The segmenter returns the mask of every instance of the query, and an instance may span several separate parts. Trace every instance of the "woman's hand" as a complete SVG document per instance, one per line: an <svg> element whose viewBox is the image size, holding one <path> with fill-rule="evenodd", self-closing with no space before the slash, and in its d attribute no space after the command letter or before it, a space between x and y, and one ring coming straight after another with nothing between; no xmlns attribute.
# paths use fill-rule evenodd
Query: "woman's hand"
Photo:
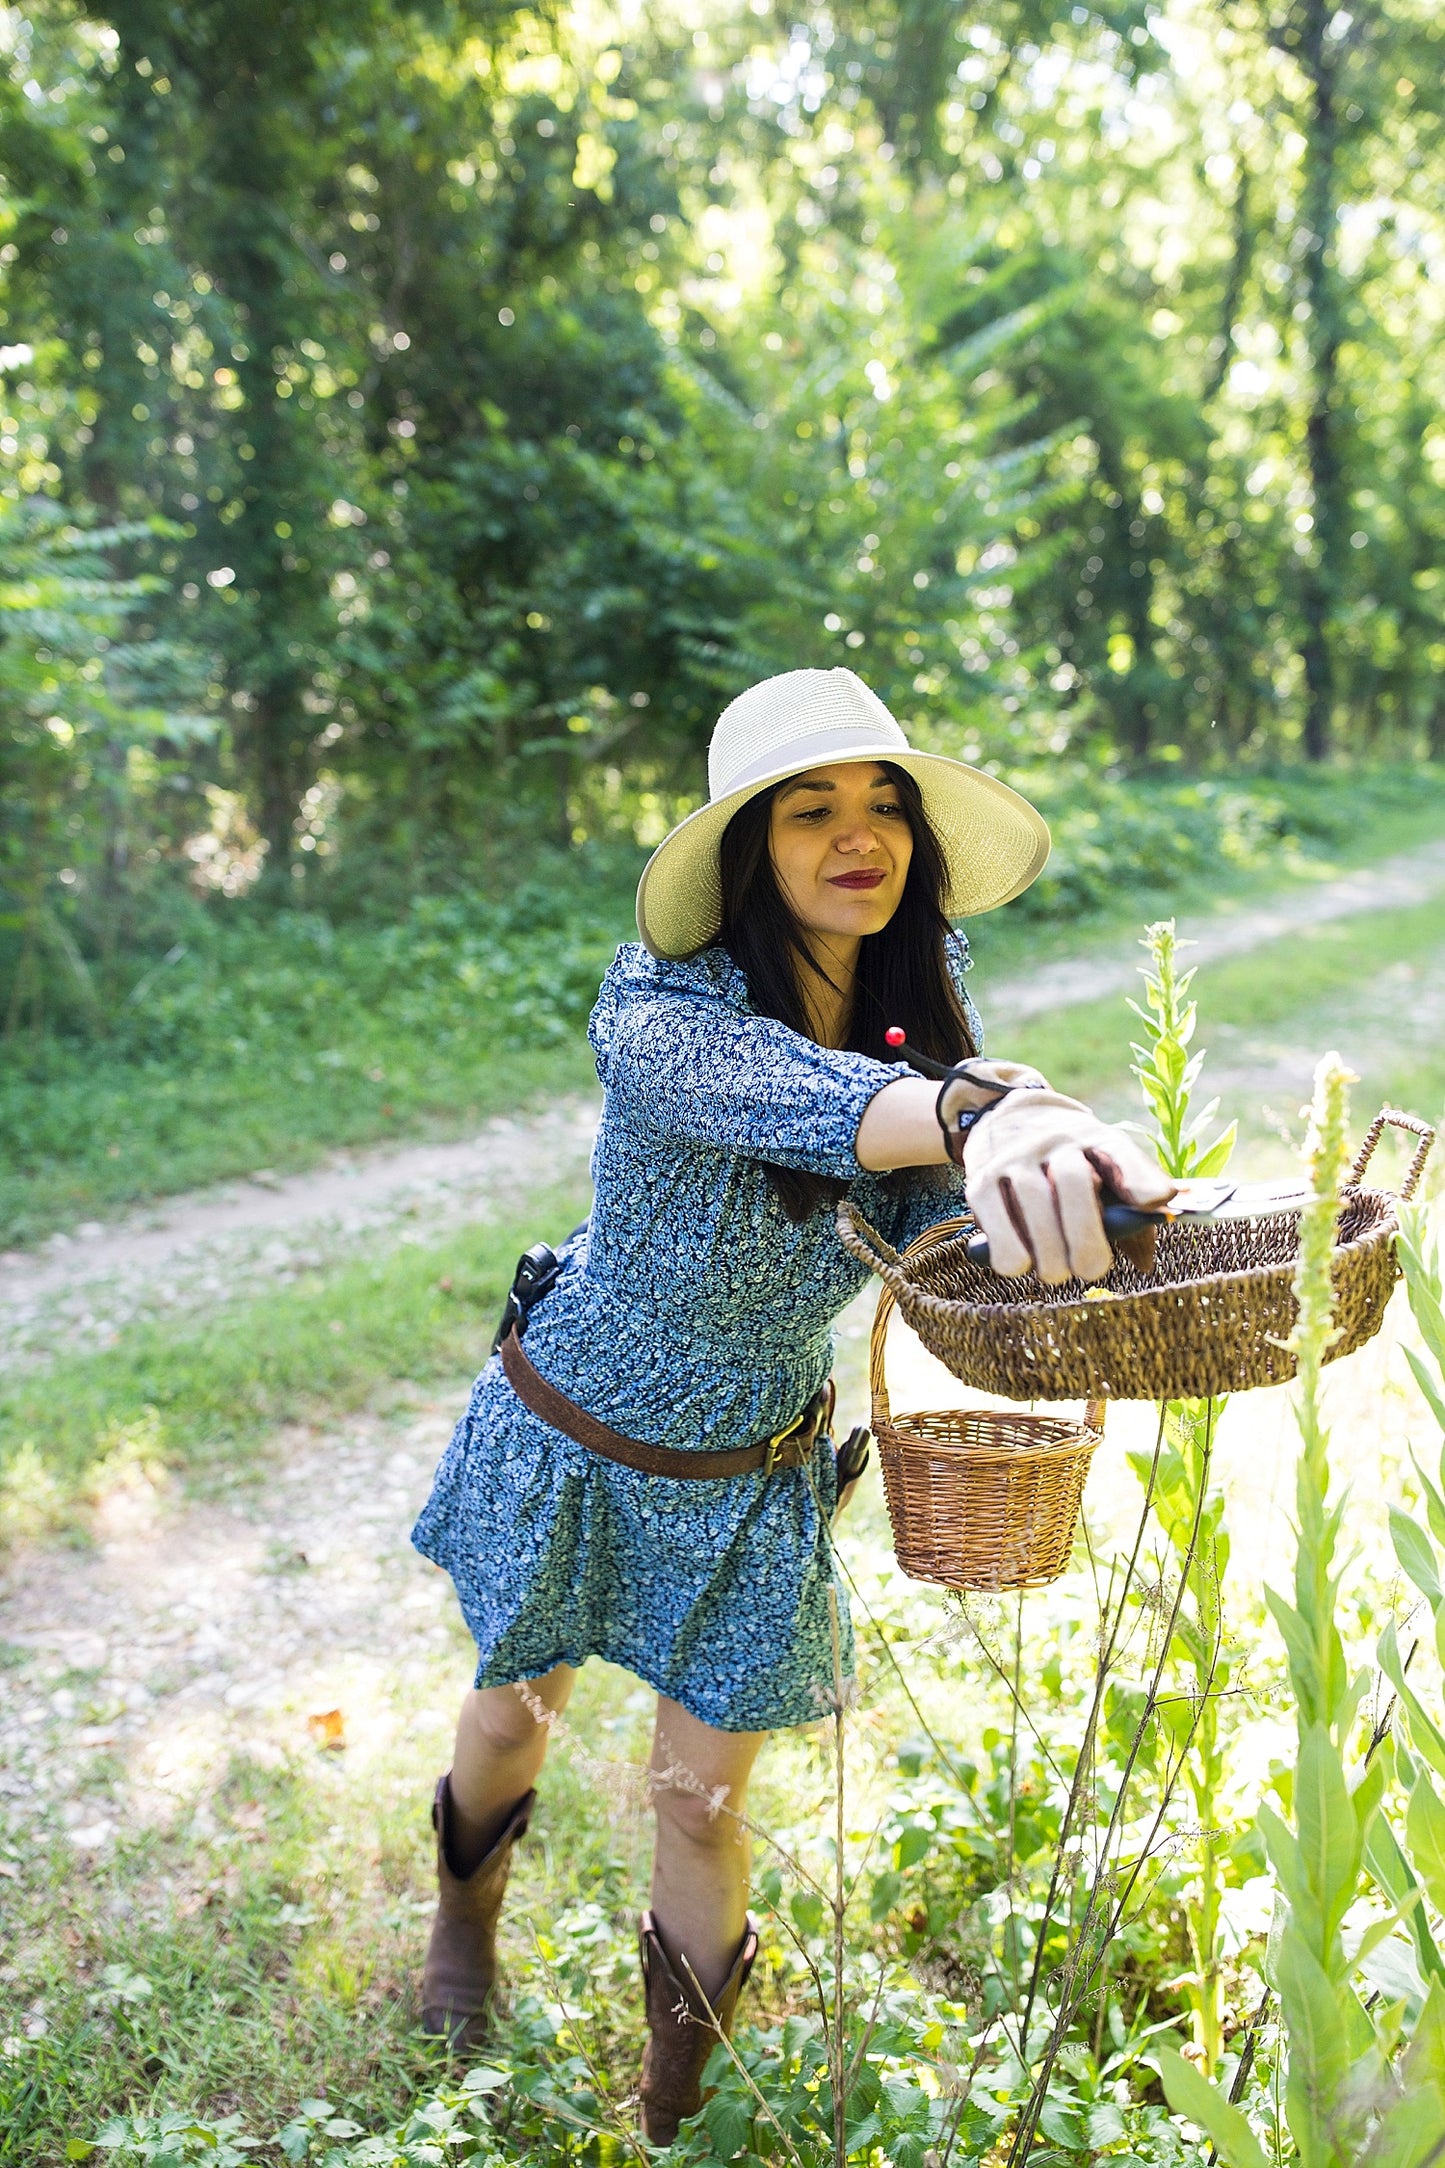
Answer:
<svg viewBox="0 0 1445 2168"><path fill-rule="evenodd" d="M1044 1284L1057 1285L1071 1278L1089 1282L1105 1278L1115 1260L1099 1213L1101 1188L1114 1200L1148 1210L1158 1209L1174 1194L1176 1182L1120 1128L1103 1122L1081 1103L1047 1087L1011 1090L970 1132L962 1145L968 1206L988 1240L991 1270L1007 1278L1035 1271ZM1149 1259L1134 1257L1146 1269L1152 1263L1152 1228Z"/></svg>
<svg viewBox="0 0 1445 2168"><path fill-rule="evenodd" d="M1110 1271L1114 1257L1100 1217L1100 1194L1150 1211L1166 1203L1177 1185L1124 1131L1103 1122L1080 1102L1032 1081L1037 1073L1012 1064L970 1063L974 1075L1014 1086L1000 1099L983 1086L957 1087L961 1102L946 1115L990 1103L992 1109L966 1135L962 1147L968 1204L988 1241L993 1271L1017 1277L1033 1271L1047 1284L1099 1280ZM860 1165L874 1171L943 1164L950 1158L937 1114L938 1086L921 1078L905 1077L879 1091L865 1111L855 1145ZM1152 1264L1153 1229L1121 1246L1143 1271Z"/></svg>

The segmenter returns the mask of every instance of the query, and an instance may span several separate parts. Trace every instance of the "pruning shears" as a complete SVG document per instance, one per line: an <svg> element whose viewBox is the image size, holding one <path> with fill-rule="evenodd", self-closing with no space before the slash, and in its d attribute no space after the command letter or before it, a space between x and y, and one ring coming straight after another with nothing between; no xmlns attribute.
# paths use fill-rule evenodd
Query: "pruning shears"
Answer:
<svg viewBox="0 0 1445 2168"><path fill-rule="evenodd" d="M1301 1210L1309 1193L1300 1185L1234 1182L1218 1178L1181 1181L1174 1196L1160 1207L1147 1210L1116 1201L1104 1201L1100 1212L1105 1233L1113 1249L1148 1228L1176 1224L1212 1225L1227 1221L1251 1221L1285 1216ZM969 1238L965 1253L970 1263L988 1269L990 1261L987 1237L981 1231Z"/></svg>

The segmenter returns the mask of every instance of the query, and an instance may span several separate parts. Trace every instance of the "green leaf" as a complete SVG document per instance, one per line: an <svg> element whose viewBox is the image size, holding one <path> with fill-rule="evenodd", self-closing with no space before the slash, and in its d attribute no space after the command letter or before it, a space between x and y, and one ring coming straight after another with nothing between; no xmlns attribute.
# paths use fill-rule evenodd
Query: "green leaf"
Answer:
<svg viewBox="0 0 1445 2168"><path fill-rule="evenodd" d="M1418 1891L1415 1874L1387 1817L1377 1814L1367 1833L1365 1845L1365 1865L1382 1891L1404 1917L1413 1938L1420 1967L1427 1978L1445 1982L1445 1962L1432 1937L1422 1902L1409 1903L1412 1893Z"/></svg>
<svg viewBox="0 0 1445 2168"><path fill-rule="evenodd" d="M1445 1912L1445 1808L1423 1770L1418 1776L1410 1795L1406 1818L1405 1841L1411 1864L1424 1885L1437 1912Z"/></svg>
<svg viewBox="0 0 1445 2168"><path fill-rule="evenodd" d="M1376 2131L1372 2133L1369 2154L1370 2168L1423 2168L1440 2160L1445 2142L1445 2103L1437 2086L1415 2083L1386 2113Z"/></svg>
<svg viewBox="0 0 1445 2168"><path fill-rule="evenodd" d="M96 2148L92 2142L72 2137L66 2144L66 2160L80 2162L86 2160Z"/></svg>
<svg viewBox="0 0 1445 2168"><path fill-rule="evenodd" d="M1228 2168L1269 2168L1268 2158L1242 2111L1175 2050L1163 2047L1156 2052L1159 2070L1170 2107L1203 2130Z"/></svg>
<svg viewBox="0 0 1445 2168"><path fill-rule="evenodd" d="M896 1850L897 1862L899 1869L906 1869L920 1862L933 1848L938 1833L931 1824L920 1824L914 1823L904 1828L898 1840Z"/></svg>
<svg viewBox="0 0 1445 2168"><path fill-rule="evenodd" d="M1212 1177L1222 1172L1231 1158L1237 1139L1238 1121L1232 1121L1218 1139L1201 1154L1195 1165L1194 1174L1196 1178Z"/></svg>
<svg viewBox="0 0 1445 2168"><path fill-rule="evenodd" d="M1257 1811L1256 1820L1264 1841L1269 1860L1281 1889L1291 1908L1308 1928L1318 1921L1318 1907L1299 1844L1285 1823L1268 1804L1262 1804Z"/></svg>
<svg viewBox="0 0 1445 2168"><path fill-rule="evenodd" d="M877 1874L872 1881L869 1909L871 1920L876 1924L888 1916L896 1904L902 1889L902 1876L892 1871Z"/></svg>
<svg viewBox="0 0 1445 2168"><path fill-rule="evenodd" d="M1311 2141L1317 2146L1329 2120L1329 2105L1351 2059L1344 2011L1334 1985L1295 1925L1282 1936L1278 1957L1279 1989L1290 2049L1287 2101L1291 2131L1304 2157L1311 2158Z"/></svg>
<svg viewBox="0 0 1445 2168"><path fill-rule="evenodd" d="M1445 1779L1445 1737L1407 1683L1399 1651L1395 1625L1391 1620L1382 1635L1376 1651L1380 1667L1394 1687L1407 1716L1411 1742L1420 1754Z"/></svg>
<svg viewBox="0 0 1445 2168"><path fill-rule="evenodd" d="M1443 1594L1435 1553L1429 1539L1417 1523L1396 1506L1390 1506L1388 1518L1393 1546L1402 1569L1431 1604L1432 1611L1438 1609Z"/></svg>
<svg viewBox="0 0 1445 2168"><path fill-rule="evenodd" d="M1404 1352L1408 1363L1425 1398L1441 1428L1445 1431L1445 1400L1438 1390L1435 1378L1425 1365L1424 1361L1415 1350L1406 1348Z"/></svg>
<svg viewBox="0 0 1445 2168"><path fill-rule="evenodd" d="M1438 2087L1445 2087L1445 1985L1433 1981L1423 2009L1417 2022L1406 2064L1406 2077L1415 2081L1427 2079Z"/></svg>
<svg viewBox="0 0 1445 2168"><path fill-rule="evenodd" d="M1039 2126L1054 2143L1073 2151L1082 2150L1086 2142L1084 2125L1076 2103L1063 2101L1051 2096L1045 2102L1039 2114Z"/></svg>
<svg viewBox="0 0 1445 2168"><path fill-rule="evenodd" d="M1427 1517L1431 1533L1437 1542L1445 1544L1445 1498L1425 1471L1416 1455L1412 1451L1411 1458L1424 1492ZM1442 1415L1442 1428L1445 1428L1445 1415Z"/></svg>
<svg viewBox="0 0 1445 2168"><path fill-rule="evenodd" d="M1285 1641L1295 1699L1303 1706L1316 1708L1320 1699L1320 1685L1316 1673L1315 1649L1308 1624L1287 1600L1271 1589L1265 1588L1266 1601Z"/></svg>
<svg viewBox="0 0 1445 2168"><path fill-rule="evenodd" d="M1322 1723L1309 1725L1300 1744L1294 1801L1297 1842L1303 1871L1322 1918L1325 1939L1332 1937L1355 1895L1362 1850L1360 1828L1346 1782L1340 1754Z"/></svg>
<svg viewBox="0 0 1445 2168"><path fill-rule="evenodd" d="M823 1921L823 1898L819 1893L810 1891L799 1891L794 1893L790 1901L790 1911L795 1925L804 1938L821 1934Z"/></svg>

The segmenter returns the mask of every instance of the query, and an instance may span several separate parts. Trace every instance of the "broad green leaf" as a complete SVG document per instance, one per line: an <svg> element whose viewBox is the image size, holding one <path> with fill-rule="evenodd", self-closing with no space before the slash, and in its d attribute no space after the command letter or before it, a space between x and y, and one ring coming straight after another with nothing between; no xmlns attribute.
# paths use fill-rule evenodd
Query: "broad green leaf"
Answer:
<svg viewBox="0 0 1445 2168"><path fill-rule="evenodd" d="M1445 2088L1445 1984L1433 1982L1416 2026L1406 2067L1409 2075Z"/></svg>
<svg viewBox="0 0 1445 2168"><path fill-rule="evenodd" d="M1328 2127L1334 2094L1351 2059L1342 1992L1337 1989L1294 1925L1282 1936L1278 1956L1279 1990L1289 2043L1289 2075L1287 2102L1291 2131L1306 2158Z"/></svg>
<svg viewBox="0 0 1445 2168"><path fill-rule="evenodd" d="M1281 1818L1268 1804L1261 1804L1256 1817L1275 1876L1292 1912L1298 1916L1301 1931L1316 1941L1323 1939L1319 1932L1319 1909L1298 1842Z"/></svg>
<svg viewBox="0 0 1445 2168"><path fill-rule="evenodd" d="M1386 1758L1378 1753L1367 1766L1361 1778L1351 1793L1351 1803L1362 1842L1377 1815L1386 1790L1387 1772Z"/></svg>
<svg viewBox="0 0 1445 2168"><path fill-rule="evenodd" d="M790 1910L795 1926L803 1937L815 1936L822 1932L823 1920L823 1900L821 1895L814 1891L796 1891L790 1901Z"/></svg>
<svg viewBox="0 0 1445 2168"><path fill-rule="evenodd" d="M1170 2106L1204 2131L1228 2168L1271 2168L1266 2155L1242 2111L1175 2050L1162 2047L1156 2051L1160 2074Z"/></svg>
<svg viewBox="0 0 1445 2168"><path fill-rule="evenodd" d="M1408 2078L1402 2093L1388 2110L1371 2136L1368 2159L1371 2168L1435 2168L1445 2147L1445 2098L1436 2084Z"/></svg>
<svg viewBox="0 0 1445 2168"><path fill-rule="evenodd" d="M1431 1533L1437 1542L1445 1544L1445 1497L1424 1470L1417 1456L1412 1451L1411 1458L1425 1496L1427 1518ZM1441 1426L1445 1430L1445 1407L1440 1412Z"/></svg>
<svg viewBox="0 0 1445 2168"><path fill-rule="evenodd" d="M1039 2126L1053 2142L1072 2151L1081 2151L1086 2142L1084 2124L1076 2102L1063 2102L1050 2096L1045 2102L1039 2114Z"/></svg>
<svg viewBox="0 0 1445 2168"><path fill-rule="evenodd" d="M935 1844L937 1833L933 1825L913 1823L903 1829L897 1843L897 1864L900 1869L907 1869L925 1858Z"/></svg>
<svg viewBox="0 0 1445 2168"><path fill-rule="evenodd" d="M1401 1913L1411 1934L1424 1977L1445 1982L1445 1962L1432 1937L1425 1908L1418 1898L1418 1883L1388 1817L1377 1814L1366 1836L1365 1863L1375 1882Z"/></svg>
<svg viewBox="0 0 1445 2168"><path fill-rule="evenodd" d="M1301 1742L1296 1775L1294 1809L1301 1867L1320 1912L1325 1942L1332 1938L1355 1895L1361 1857L1361 1835L1339 1752L1321 1723L1310 1725Z"/></svg>
<svg viewBox="0 0 1445 2168"><path fill-rule="evenodd" d="M1406 1817L1405 1841L1410 1861L1418 1877L1423 1883L1437 1912L1445 1912L1445 1808L1426 1774L1421 1771L1411 1792Z"/></svg>
<svg viewBox="0 0 1445 2168"><path fill-rule="evenodd" d="M1436 1380L1416 1351L1408 1348L1404 1350L1408 1363L1432 1412L1441 1428L1445 1431L1445 1401L1437 1387Z"/></svg>
<svg viewBox="0 0 1445 2168"><path fill-rule="evenodd" d="M875 1924L886 1918L896 1904L902 1889L902 1876L896 1873L889 1871L875 1875L871 1886L869 1910L871 1919Z"/></svg>
<svg viewBox="0 0 1445 2168"><path fill-rule="evenodd" d="M1415 1521L1396 1506L1389 1507L1389 1524L1393 1546L1402 1569L1431 1604L1432 1611L1438 1609L1442 1599L1442 1590L1435 1553L1428 1537Z"/></svg>
<svg viewBox="0 0 1445 2168"><path fill-rule="evenodd" d="M1315 1649L1309 1626L1296 1609L1273 1590L1266 1588L1266 1601L1285 1641L1295 1698L1302 1708L1318 1714L1321 1697L1321 1683L1317 1677Z"/></svg>
<svg viewBox="0 0 1445 2168"><path fill-rule="evenodd" d="M1197 1160L1194 1173L1197 1178L1208 1178L1223 1172L1231 1157L1237 1140L1238 1122L1232 1120L1225 1131Z"/></svg>
<svg viewBox="0 0 1445 2168"><path fill-rule="evenodd" d="M1394 1687L1407 1716L1411 1743L1440 1776L1445 1777L1445 1736L1408 1685L1399 1651L1395 1626L1392 1620L1386 1627L1376 1648L1380 1668Z"/></svg>

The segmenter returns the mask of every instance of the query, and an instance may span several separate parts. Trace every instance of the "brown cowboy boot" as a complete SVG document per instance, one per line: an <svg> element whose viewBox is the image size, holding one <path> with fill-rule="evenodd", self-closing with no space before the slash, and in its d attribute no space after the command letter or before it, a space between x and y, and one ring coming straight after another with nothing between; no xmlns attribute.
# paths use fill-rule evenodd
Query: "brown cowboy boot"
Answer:
<svg viewBox="0 0 1445 2168"><path fill-rule="evenodd" d="M702 2104L701 2076L720 2030L730 2037L738 1998L755 1960L759 1943L756 1924L749 1914L747 1928L730 1973L712 2003L716 2027L699 1988L690 1977L684 1986L663 1949L652 1912L643 1913L640 1925L640 1951L648 2032L641 2082L642 2131L649 2143L660 2146L672 2144L681 2122L697 2113Z"/></svg>
<svg viewBox="0 0 1445 2168"><path fill-rule="evenodd" d="M439 1899L424 1967L422 1995L422 2028L425 2033L446 2038L454 2050L465 2051L480 2046L485 2030L485 2010L497 1977L497 1926L514 1844L526 1831L536 1792L531 1790L513 1807L498 1838L470 1874L461 1877L453 1870L453 1807L448 1773L437 1782L431 1817L436 1834Z"/></svg>

